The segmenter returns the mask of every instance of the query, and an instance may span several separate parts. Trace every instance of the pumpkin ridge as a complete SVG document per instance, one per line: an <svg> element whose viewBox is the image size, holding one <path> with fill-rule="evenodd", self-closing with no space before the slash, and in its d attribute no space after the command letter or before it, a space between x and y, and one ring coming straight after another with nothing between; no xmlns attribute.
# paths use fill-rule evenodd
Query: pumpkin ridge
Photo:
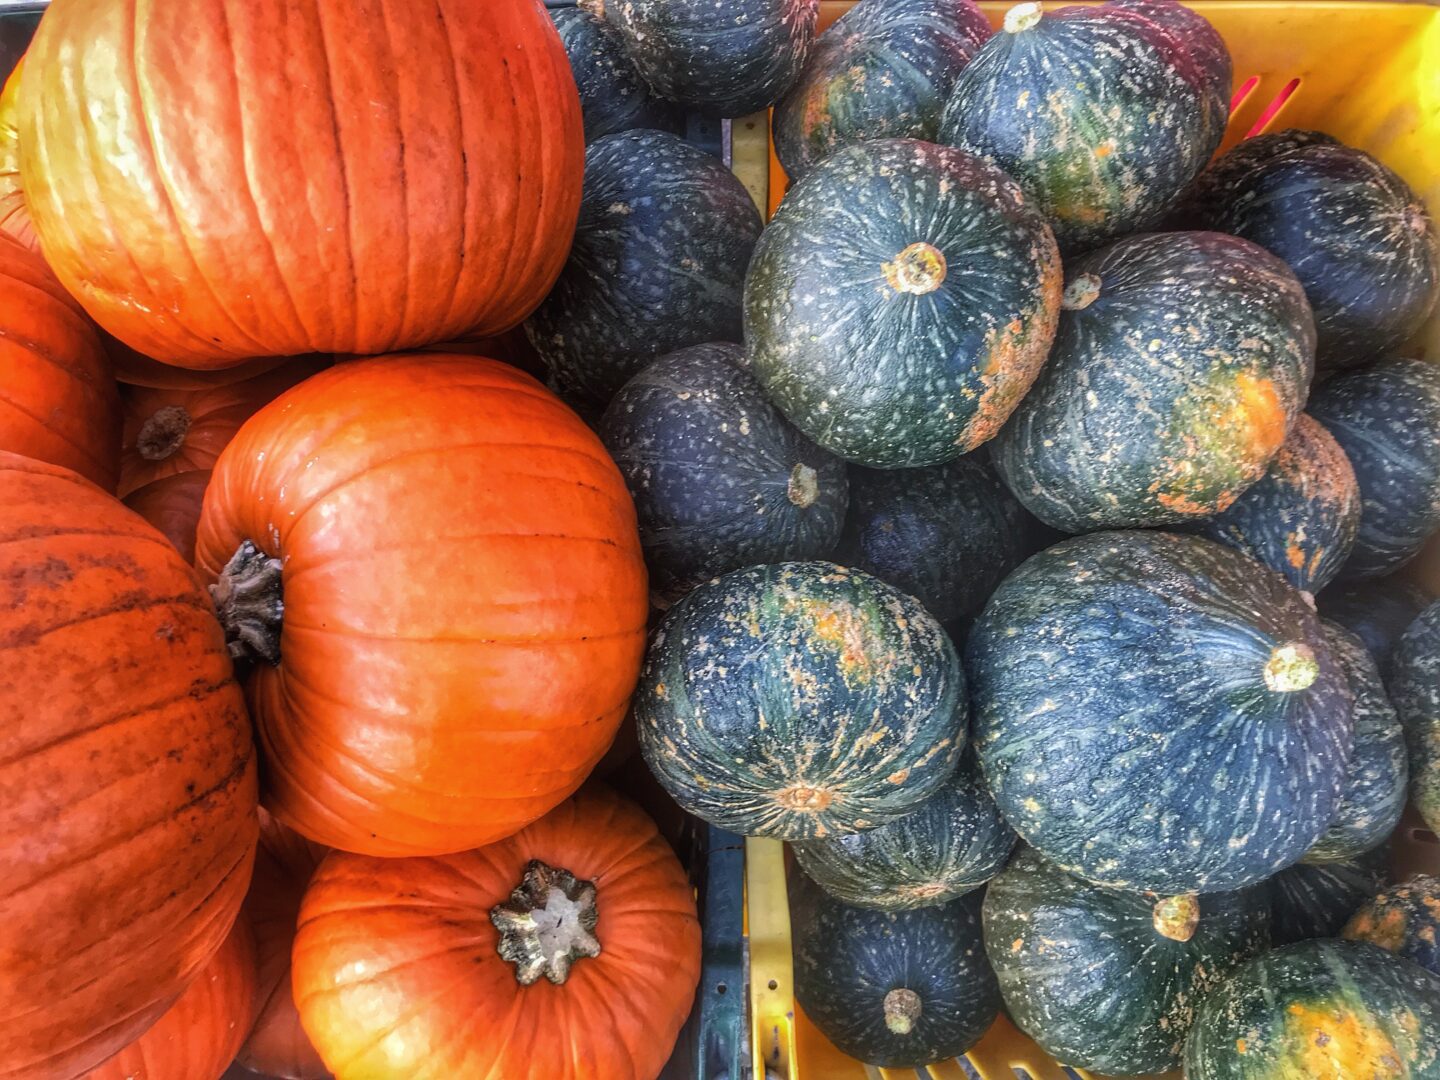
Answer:
<svg viewBox="0 0 1440 1080"><path fill-rule="evenodd" d="M131 599L112 607L90 611L43 628L28 626L14 630L0 637L0 653L33 645L46 636L77 625L132 612L142 612L169 606L190 608L197 611L206 611L205 605L191 596L181 594L135 601L133 593ZM168 544L161 540L161 544L168 548Z"/></svg>
<svg viewBox="0 0 1440 1080"><path fill-rule="evenodd" d="M42 418L19 404L8 396L0 397L0 402L17 412L38 425L45 427L49 432L93 463L98 464L103 463L103 458L96 455L93 450L82 446L67 433L47 426ZM6 388L0 387L0 393Z"/></svg>

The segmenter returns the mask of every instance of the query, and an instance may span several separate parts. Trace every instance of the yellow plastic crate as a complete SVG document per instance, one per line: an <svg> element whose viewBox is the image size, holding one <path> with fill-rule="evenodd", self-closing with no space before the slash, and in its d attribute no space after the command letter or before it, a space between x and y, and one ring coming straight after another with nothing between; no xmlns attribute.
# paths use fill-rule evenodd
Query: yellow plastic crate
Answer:
<svg viewBox="0 0 1440 1080"><path fill-rule="evenodd" d="M1249 135L1291 127L1320 129L1376 155L1405 178L1440 219L1440 9L1427 4L1367 2L1363 0L1199 0L1188 5L1207 16L1225 38L1233 55L1236 84L1233 113L1222 151ZM747 924L750 947L750 995L755 1076L791 1080L963 1080L968 1074L959 1062L946 1062L920 1070L879 1070L842 1056L808 1021L795 1003L783 844L751 838L746 847ZM1038 1080L1066 1080L1068 1074L1002 1017L965 1059L982 1080L1015 1080L1018 1069ZM760 205L774 211L787 181L770 148L768 125L763 115L734 122L734 165ZM1440 844L1410 811L1394 841L1396 870L1440 873ZM1433 543L1412 571L1415 578L1440 593L1440 544ZM1440 355L1440 320L1437 316L1424 330L1414 352L1433 360ZM853 4L827 0L820 5L822 30ZM985 2L981 5L996 25L1010 3Z"/></svg>

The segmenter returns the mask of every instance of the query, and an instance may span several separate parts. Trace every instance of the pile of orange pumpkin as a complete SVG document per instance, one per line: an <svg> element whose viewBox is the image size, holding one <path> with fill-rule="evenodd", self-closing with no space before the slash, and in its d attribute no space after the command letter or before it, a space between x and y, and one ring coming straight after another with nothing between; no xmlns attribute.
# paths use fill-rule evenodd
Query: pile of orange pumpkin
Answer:
<svg viewBox="0 0 1440 1080"><path fill-rule="evenodd" d="M646 813L590 778L624 719L644 648L648 590L631 497L596 435L532 376L486 354L544 298L566 258L580 203L584 151L579 101L560 40L536 0L428 4L193 0L135 6L122 0L55 0L0 104L0 799L0 1079L208 1080L239 1064L278 1077L655 1077L689 1012L698 977L700 936L692 885Z"/></svg>

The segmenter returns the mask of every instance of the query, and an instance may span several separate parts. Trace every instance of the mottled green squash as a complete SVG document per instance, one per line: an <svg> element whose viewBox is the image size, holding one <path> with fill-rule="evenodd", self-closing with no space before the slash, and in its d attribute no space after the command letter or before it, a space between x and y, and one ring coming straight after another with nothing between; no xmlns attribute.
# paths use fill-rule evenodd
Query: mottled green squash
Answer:
<svg viewBox="0 0 1440 1080"><path fill-rule="evenodd" d="M1403 883L1390 887L1364 904L1344 927L1342 937L1349 940L1366 941L1419 964L1433 974L1440 975L1440 877L1419 875Z"/></svg>
<svg viewBox="0 0 1440 1080"><path fill-rule="evenodd" d="M1440 600L1426 608L1403 634L1392 657L1389 685L1391 696L1406 732L1411 776L1411 796L1422 817L1432 831L1440 832Z"/></svg>
<svg viewBox="0 0 1440 1080"><path fill-rule="evenodd" d="M1321 863L1298 863L1277 873L1263 888L1268 889L1271 907L1271 934L1275 944L1286 944L1314 938L1326 938L1336 936L1359 906L1388 882L1388 851L1382 847L1355 858Z"/></svg>
<svg viewBox="0 0 1440 1080"><path fill-rule="evenodd" d="M576 7L553 8L549 13L565 47L580 96L587 143L616 132L641 128L684 132L683 112L672 103L660 101L653 97L625 52L622 39L602 18Z"/></svg>

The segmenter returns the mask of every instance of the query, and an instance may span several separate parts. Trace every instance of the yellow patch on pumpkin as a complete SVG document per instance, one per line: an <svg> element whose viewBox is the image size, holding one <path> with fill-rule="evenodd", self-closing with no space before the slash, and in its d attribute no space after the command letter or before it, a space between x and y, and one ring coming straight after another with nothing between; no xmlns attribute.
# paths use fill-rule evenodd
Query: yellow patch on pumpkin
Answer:
<svg viewBox="0 0 1440 1080"><path fill-rule="evenodd" d="M1285 1022L1287 1041L1294 1049L1276 1077L1312 1080L1377 1080L1400 1079L1408 1076L1400 1052L1385 1032L1368 1017L1341 1005L1325 1008L1312 1008L1299 1002L1289 1005Z"/></svg>

